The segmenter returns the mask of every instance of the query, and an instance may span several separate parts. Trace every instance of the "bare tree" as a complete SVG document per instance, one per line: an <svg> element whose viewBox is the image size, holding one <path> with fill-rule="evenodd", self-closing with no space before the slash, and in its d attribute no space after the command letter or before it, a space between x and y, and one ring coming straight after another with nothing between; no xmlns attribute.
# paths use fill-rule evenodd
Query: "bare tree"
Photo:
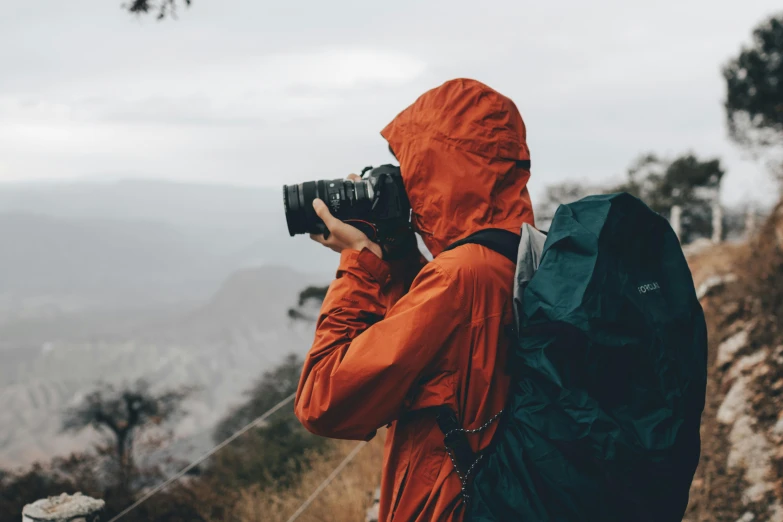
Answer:
<svg viewBox="0 0 783 522"><path fill-rule="evenodd" d="M640 156L629 168L627 181L619 186L611 188L610 192L627 192L641 199L656 212L669 217L672 207L678 206L684 210L682 243L688 243L699 237L709 237L713 229L712 217L715 198L725 171L718 158L700 159L690 152L673 159L660 158L651 152Z"/></svg>
<svg viewBox="0 0 783 522"><path fill-rule="evenodd" d="M190 387L156 393L152 392L148 383L139 379L134 385L121 389L117 389L105 383L89 394L76 406L68 409L63 417L63 431L80 431L89 426L112 437L115 452L119 466L122 480L126 481L133 468L132 452L134 442L142 431L165 422L182 413L181 405L184 399L193 391Z"/></svg>
<svg viewBox="0 0 783 522"><path fill-rule="evenodd" d="M315 322L316 317L313 317L312 312L307 312L306 307L316 305L320 306L324 299L328 290L328 286L308 286L299 293L298 304L298 308L289 308L288 312L288 317L295 321Z"/></svg>

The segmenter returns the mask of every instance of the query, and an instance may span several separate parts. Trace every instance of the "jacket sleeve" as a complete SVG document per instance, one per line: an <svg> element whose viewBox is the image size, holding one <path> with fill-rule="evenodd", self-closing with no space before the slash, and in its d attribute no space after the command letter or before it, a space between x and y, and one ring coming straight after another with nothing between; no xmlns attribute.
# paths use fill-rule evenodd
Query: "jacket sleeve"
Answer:
<svg viewBox="0 0 783 522"><path fill-rule="evenodd" d="M348 439L370 439L377 429L397 418L408 393L448 339L464 321L467 312L457 286L436 261L426 264L417 275L409 291L387 310L390 295L385 290L391 283L390 266L368 251L343 251L337 277L330 287L320 312L314 343L306 359L295 402L295 414L309 431L324 436Z"/></svg>

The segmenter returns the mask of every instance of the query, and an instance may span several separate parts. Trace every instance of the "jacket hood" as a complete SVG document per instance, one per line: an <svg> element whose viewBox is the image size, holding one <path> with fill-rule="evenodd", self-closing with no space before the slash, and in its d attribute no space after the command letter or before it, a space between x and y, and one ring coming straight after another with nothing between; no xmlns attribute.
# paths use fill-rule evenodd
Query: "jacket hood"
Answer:
<svg viewBox="0 0 783 522"><path fill-rule="evenodd" d="M530 155L526 142L526 128L517 107L510 99L478 81L466 79L454 79L425 93L381 131L399 161L404 184L413 210L413 223L430 252L436 256L450 244L484 228L501 228L518 234L523 221L533 224L533 212L527 187Z"/></svg>

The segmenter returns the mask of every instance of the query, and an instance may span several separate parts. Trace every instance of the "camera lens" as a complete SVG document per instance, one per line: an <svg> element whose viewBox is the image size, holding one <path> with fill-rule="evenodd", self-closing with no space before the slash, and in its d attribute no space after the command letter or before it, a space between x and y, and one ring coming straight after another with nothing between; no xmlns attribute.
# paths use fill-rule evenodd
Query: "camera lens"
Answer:
<svg viewBox="0 0 783 522"><path fill-rule="evenodd" d="M300 185L283 185L283 195L286 221L289 233L292 236L303 233L301 218L303 205L300 199Z"/></svg>
<svg viewBox="0 0 783 522"><path fill-rule="evenodd" d="M292 236L309 232L317 232L316 224L319 222L312 205L313 200L318 197L318 182L306 182L295 185L288 185L284 186L283 190L285 213L289 234Z"/></svg>
<svg viewBox="0 0 783 522"><path fill-rule="evenodd" d="M307 233L323 233L323 224L316 214L312 206L313 199L318 198L325 202L333 216L343 220L365 216L371 207L374 194L373 188L370 182L366 180L356 181L338 179L312 181L294 185L284 185L283 194L286 220L290 236Z"/></svg>

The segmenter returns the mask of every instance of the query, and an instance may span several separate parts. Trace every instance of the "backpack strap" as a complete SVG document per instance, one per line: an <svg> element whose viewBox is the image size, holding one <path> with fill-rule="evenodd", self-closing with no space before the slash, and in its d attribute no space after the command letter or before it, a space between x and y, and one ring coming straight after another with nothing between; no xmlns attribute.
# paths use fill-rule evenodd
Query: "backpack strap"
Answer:
<svg viewBox="0 0 783 522"><path fill-rule="evenodd" d="M444 435L444 443L454 462L455 467L461 475L460 480L465 475L476 460L476 456L471 447L467 438L464 430L462 430L456 415L452 408L445 405L434 407L435 411L437 424Z"/></svg>
<svg viewBox="0 0 783 522"><path fill-rule="evenodd" d="M486 247L504 256L516 264L520 241L520 236L507 230L490 228L481 230L453 243L444 249L446 251L451 250L459 246L466 244L478 244Z"/></svg>
<svg viewBox="0 0 783 522"><path fill-rule="evenodd" d="M477 455L472 449L466 435L469 432L480 432L500 417L502 410L483 426L474 430L466 430L461 427L456 414L449 406L443 405L434 408L438 425L444 436L444 443L449 454L462 485L462 495L465 502L469 501L468 487L470 475L483 455ZM444 250L451 250L465 244L479 244L501 254L516 265L520 240L520 236L504 229L484 229L451 244Z"/></svg>
<svg viewBox="0 0 783 522"><path fill-rule="evenodd" d="M470 433L479 433L501 418L504 410L501 410L480 427L473 429L465 429L461 427L454 411L448 406L442 405L433 408L435 411L437 424L444 435L444 444L461 484L461 494L466 504L470 501L469 487L471 478L485 454L484 451L476 454L472 449L466 435Z"/></svg>

